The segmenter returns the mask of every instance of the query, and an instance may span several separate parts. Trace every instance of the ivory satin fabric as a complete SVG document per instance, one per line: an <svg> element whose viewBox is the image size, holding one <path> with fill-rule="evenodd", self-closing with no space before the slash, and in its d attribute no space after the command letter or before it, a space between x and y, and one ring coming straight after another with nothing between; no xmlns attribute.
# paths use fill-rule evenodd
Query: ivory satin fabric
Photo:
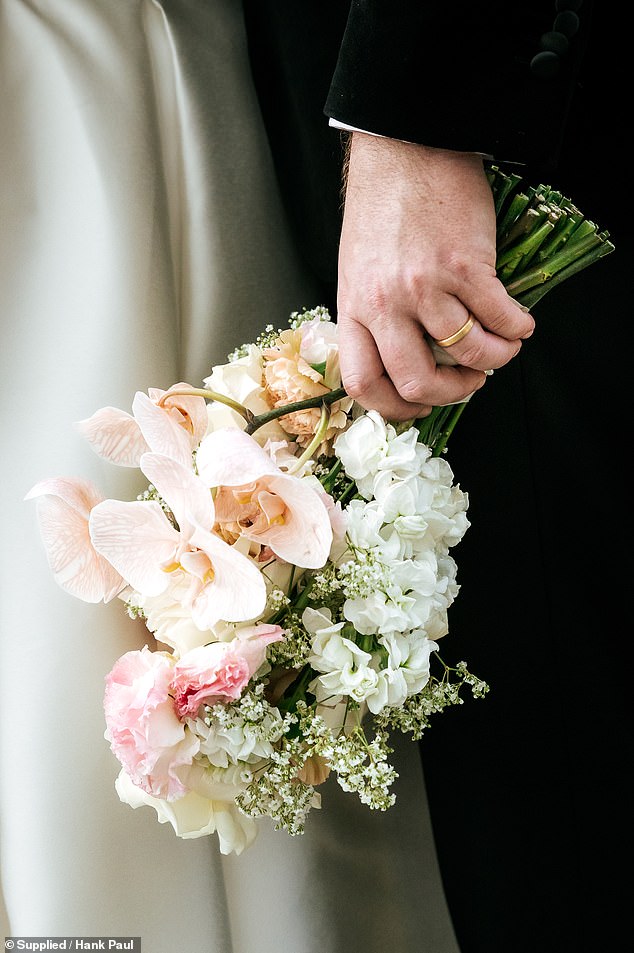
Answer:
<svg viewBox="0 0 634 953"><path fill-rule="evenodd" d="M239 857L221 857L215 836L183 841L148 808L135 811L119 802L113 786L119 767L103 736L103 679L121 653L144 645L145 628L127 619L120 604L89 606L64 593L53 583L39 538L34 503L22 502L31 485L48 476L81 476L93 480L105 494L130 500L142 487L137 473L100 462L72 427L106 404L129 410L135 391L187 380L198 387L213 365L269 323L283 325L291 311L320 304L288 237L248 66L240 3L232 0L0 0L0 254L2 521L0 696L3 935L141 936L146 953L458 953L438 874L417 747L406 738L398 746L397 806L385 814L374 814L331 782L322 789L324 810L311 813L304 836L292 838L263 819L256 845Z"/></svg>

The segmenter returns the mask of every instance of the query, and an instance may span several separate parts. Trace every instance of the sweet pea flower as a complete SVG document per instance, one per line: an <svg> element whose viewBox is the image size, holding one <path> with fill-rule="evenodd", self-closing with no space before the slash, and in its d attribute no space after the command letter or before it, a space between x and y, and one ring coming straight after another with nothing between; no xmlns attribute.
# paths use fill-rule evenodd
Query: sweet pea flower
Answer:
<svg viewBox="0 0 634 953"><path fill-rule="evenodd" d="M262 624L242 629L239 635L230 642L214 642L194 649L184 655L174 666L170 689L174 699L175 708L180 718L196 717L202 704L212 705L221 702L228 702L238 699L251 678L263 663L266 657L266 645L283 638L283 631L279 626Z"/></svg>
<svg viewBox="0 0 634 953"><path fill-rule="evenodd" d="M206 403L204 397L189 395L168 396L176 391L194 388L189 384L182 382L171 386L167 391L151 387L147 393L137 392L133 401L133 415L113 407L106 407L99 410L89 418L76 423L76 427L99 456L121 466L139 467L141 456L146 452L153 451L170 457L185 465L191 465L192 453L206 432L208 423Z"/></svg>
<svg viewBox="0 0 634 953"><path fill-rule="evenodd" d="M191 609L193 621L202 630L209 628L220 619L239 622L254 619L263 611L266 599L266 586L261 573L254 563L211 532L215 518L213 501L207 487L190 469L167 457L156 454L144 454L140 461L142 470L173 513L178 529L156 501L132 501L105 500L92 509L89 523L91 539L95 549L111 563L132 588L147 596L159 595L169 587L172 573L184 574L190 584L181 598Z"/></svg>
<svg viewBox="0 0 634 953"><path fill-rule="evenodd" d="M169 691L173 673L171 658L162 652L151 652L146 645L142 650L128 652L118 660L106 678L104 705L106 724L105 738L110 742L111 749L135 785L150 795L170 801L188 792L178 773L178 768L191 763L199 748L199 740L178 718Z"/></svg>
<svg viewBox="0 0 634 953"><path fill-rule="evenodd" d="M215 509L219 530L230 538L242 536L269 547L278 558L303 568L321 568L328 558L333 538L329 514L322 497L306 480L284 473L251 436L237 429L227 428L207 435L202 441L197 454L197 465L201 480L209 487L216 488Z"/></svg>
<svg viewBox="0 0 634 953"><path fill-rule="evenodd" d="M37 499L37 509L40 531L49 564L56 582L63 590L88 603L109 602L126 586L125 581L108 560L94 549L89 534L89 520L93 508L104 500L103 494L89 481L73 478L54 478L39 482L25 495L25 500Z"/></svg>

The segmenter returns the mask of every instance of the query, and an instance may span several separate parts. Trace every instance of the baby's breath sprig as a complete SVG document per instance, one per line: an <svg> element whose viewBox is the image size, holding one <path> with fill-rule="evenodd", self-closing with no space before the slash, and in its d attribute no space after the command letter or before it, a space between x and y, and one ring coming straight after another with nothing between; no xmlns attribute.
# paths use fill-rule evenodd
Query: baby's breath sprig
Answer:
<svg viewBox="0 0 634 953"><path fill-rule="evenodd" d="M420 740L424 732L431 724L431 716L455 705L461 705L465 702L460 693L464 685L470 686L473 698L482 698L489 692L489 685L469 671L466 662L461 661L454 667L447 665L436 653L435 657L443 667L442 677L431 676L426 686L418 693L408 697L400 708L386 708L376 716L375 723L384 730L396 730L411 734L413 740ZM451 676L452 672L457 676L454 681Z"/></svg>

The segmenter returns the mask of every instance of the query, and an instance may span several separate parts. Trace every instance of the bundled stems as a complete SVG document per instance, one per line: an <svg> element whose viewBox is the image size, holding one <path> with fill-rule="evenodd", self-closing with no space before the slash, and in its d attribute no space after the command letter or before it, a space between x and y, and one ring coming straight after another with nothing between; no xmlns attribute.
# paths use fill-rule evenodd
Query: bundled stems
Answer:
<svg viewBox="0 0 634 953"><path fill-rule="evenodd" d="M492 189L497 220L497 275L511 296L527 308L531 308L548 292L614 250L608 231L601 231L569 199L547 185L526 188L523 179L515 173L507 174L494 165L488 164L487 175ZM180 394L200 396L225 403L245 419L247 433L251 435L267 423L298 411L322 407L320 434L325 429L330 405L348 396L344 388L339 388L316 397L283 405L258 416L229 398L206 389L192 388L172 391L164 395L162 401ZM444 452L448 441L469 400L449 407L434 407L428 417L414 421L422 440L430 447L435 457Z"/></svg>

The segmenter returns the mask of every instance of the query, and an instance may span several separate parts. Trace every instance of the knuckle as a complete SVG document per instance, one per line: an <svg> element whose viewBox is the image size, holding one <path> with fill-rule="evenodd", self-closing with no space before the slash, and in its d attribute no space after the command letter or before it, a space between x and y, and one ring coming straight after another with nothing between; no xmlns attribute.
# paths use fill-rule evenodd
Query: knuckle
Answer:
<svg viewBox="0 0 634 953"><path fill-rule="evenodd" d="M503 332L508 327L508 314L500 310L487 315L486 327L491 332L504 336Z"/></svg>
<svg viewBox="0 0 634 953"><path fill-rule="evenodd" d="M467 343L465 339L464 347L461 351L459 360L462 365L467 367L478 368L486 365L490 367L491 357L487 355L487 349L485 344L476 341Z"/></svg>
<svg viewBox="0 0 634 953"><path fill-rule="evenodd" d="M403 399L410 403L417 404L422 404L429 403L429 396L426 392L423 384L420 380L414 379L410 379L398 384L398 392Z"/></svg>
<svg viewBox="0 0 634 953"><path fill-rule="evenodd" d="M371 389L371 382L361 374L357 373L352 373L344 376L342 382L348 396L356 400L361 399Z"/></svg>

